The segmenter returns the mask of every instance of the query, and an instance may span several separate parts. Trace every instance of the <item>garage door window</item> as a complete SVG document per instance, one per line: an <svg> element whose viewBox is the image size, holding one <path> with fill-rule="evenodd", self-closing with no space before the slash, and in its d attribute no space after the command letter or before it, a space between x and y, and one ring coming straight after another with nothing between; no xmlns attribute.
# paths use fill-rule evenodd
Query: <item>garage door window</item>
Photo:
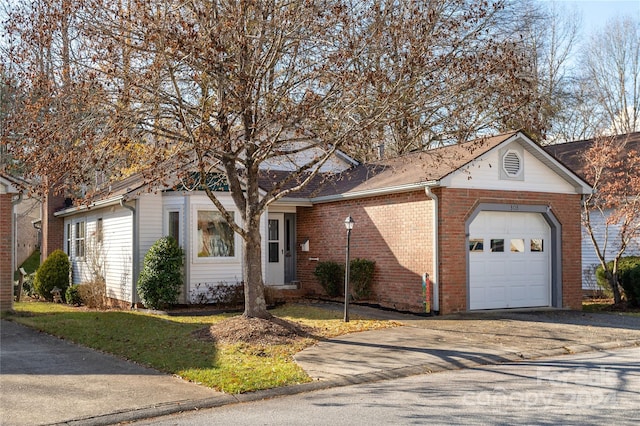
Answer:
<svg viewBox="0 0 640 426"><path fill-rule="evenodd" d="M491 252L504 252L504 239L491 239Z"/></svg>
<svg viewBox="0 0 640 426"><path fill-rule="evenodd" d="M483 252L484 240L482 239L470 239L469 242L469 251L472 252Z"/></svg>
<svg viewBox="0 0 640 426"><path fill-rule="evenodd" d="M532 238L530 244L530 251L533 252L543 252L544 245L543 243L543 239L539 238Z"/></svg>
<svg viewBox="0 0 640 426"><path fill-rule="evenodd" d="M511 239L510 244L510 251L516 253L520 253L524 252L525 242L523 238L518 238L516 239Z"/></svg>

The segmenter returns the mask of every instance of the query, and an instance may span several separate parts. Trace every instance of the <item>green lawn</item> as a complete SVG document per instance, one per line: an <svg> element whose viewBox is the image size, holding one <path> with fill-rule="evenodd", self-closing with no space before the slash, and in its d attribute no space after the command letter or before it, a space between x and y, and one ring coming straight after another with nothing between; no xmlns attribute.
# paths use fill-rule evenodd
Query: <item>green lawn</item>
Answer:
<svg viewBox="0 0 640 426"><path fill-rule="evenodd" d="M71 341L116 355L227 393L239 393L290 385L311 381L306 374L293 360L293 354L316 342L312 339L305 339L293 345L276 345L222 344L199 340L193 336L192 332L223 320L231 315L173 317L130 311L95 311L76 308L65 305L39 302L21 302L14 305L15 314L9 315L8 319ZM354 318L348 323L342 322L341 313L300 305L286 305L272 311L275 316L314 327L314 334L323 337L330 337L351 332L395 326L398 322Z"/></svg>
<svg viewBox="0 0 640 426"><path fill-rule="evenodd" d="M40 250L36 250L19 266L23 268L27 274L34 273L38 268L40 264ZM14 275L14 279L16 282L19 278L19 272L15 270Z"/></svg>

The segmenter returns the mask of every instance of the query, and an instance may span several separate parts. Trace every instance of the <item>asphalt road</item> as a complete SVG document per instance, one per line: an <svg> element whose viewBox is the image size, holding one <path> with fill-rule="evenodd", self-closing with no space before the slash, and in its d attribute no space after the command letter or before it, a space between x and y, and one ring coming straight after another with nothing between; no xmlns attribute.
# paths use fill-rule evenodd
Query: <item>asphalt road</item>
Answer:
<svg viewBox="0 0 640 426"><path fill-rule="evenodd" d="M640 425L640 348L625 349L560 356L551 358L414 376L406 378L330 389L274 399L240 404L146 420L134 424L139 425L309 425L446 424L515 424Z"/></svg>

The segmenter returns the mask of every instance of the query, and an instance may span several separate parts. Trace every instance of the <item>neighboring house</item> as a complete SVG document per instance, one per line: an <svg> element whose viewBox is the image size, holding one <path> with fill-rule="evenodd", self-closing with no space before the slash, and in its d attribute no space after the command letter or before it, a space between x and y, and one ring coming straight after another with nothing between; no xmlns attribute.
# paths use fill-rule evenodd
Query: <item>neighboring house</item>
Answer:
<svg viewBox="0 0 640 426"><path fill-rule="evenodd" d="M545 150L553 155L568 167L584 177L584 160L582 155L593 146L594 140L590 139L547 146ZM607 246L605 254L605 260L611 260L620 247L619 234L619 226L614 224L606 225L606 221L613 211L609 210L601 214L597 212L590 213L590 220L595 237L601 249L604 247L605 235L608 231ZM583 226L582 231L582 288L589 291L598 290L595 275L595 270L600 264L590 237ZM640 153L640 132L616 136L616 140L625 144L626 150L634 150ZM625 256L640 256L640 238L635 238L625 251Z"/></svg>
<svg viewBox="0 0 640 426"><path fill-rule="evenodd" d="M299 297L323 294L313 272L319 260L344 262L346 237L343 221L350 214L356 222L351 235L351 256L377 261L371 302L397 309L420 312L425 310L421 279L426 272L435 285L429 297L433 310L443 313L484 309L535 307L581 308L580 199L592 190L589 185L520 131L506 134L360 166L345 156L336 156L332 167L336 174L321 186L315 184L272 205L262 219L264 283ZM138 301L135 284L145 253L158 238L172 234L186 251L183 303L195 301L203 283L242 282L242 244L202 191L160 190L151 192L134 178L112 186L108 194L87 206L62 209L54 215L64 220L64 249L71 256L74 283L90 280L97 272L106 278L108 296L130 305ZM220 186L218 194L223 204L238 216L229 194ZM263 189L287 170L274 170L264 174Z"/></svg>
<svg viewBox="0 0 640 426"><path fill-rule="evenodd" d="M14 205L17 200L16 196L19 196L18 186L14 179L4 173L0 173L0 312L11 310L13 306L13 276L15 259L14 242L15 229L14 224Z"/></svg>

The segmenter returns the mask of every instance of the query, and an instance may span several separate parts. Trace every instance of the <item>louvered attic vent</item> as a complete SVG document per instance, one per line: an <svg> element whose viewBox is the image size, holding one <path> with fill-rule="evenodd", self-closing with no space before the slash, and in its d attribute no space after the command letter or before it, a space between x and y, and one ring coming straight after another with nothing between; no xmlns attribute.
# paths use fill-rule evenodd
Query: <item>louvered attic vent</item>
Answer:
<svg viewBox="0 0 640 426"><path fill-rule="evenodd" d="M504 171L507 175L511 177L515 177L519 175L521 171L522 167L521 160L520 156L514 151L509 151L504 155L503 160L503 167Z"/></svg>

